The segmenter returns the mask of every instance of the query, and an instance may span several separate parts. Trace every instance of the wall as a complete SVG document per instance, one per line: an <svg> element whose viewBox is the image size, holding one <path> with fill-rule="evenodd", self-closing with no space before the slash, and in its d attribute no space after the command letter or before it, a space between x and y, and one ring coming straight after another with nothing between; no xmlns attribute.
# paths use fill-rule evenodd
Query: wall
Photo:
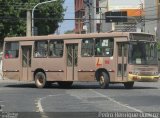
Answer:
<svg viewBox="0 0 160 118"><path fill-rule="evenodd" d="M116 10L123 9L127 8L126 9L131 8L135 9L133 8L139 8L140 3L144 1L142 0L108 0L108 10ZM149 0L151 1L153 0Z"/></svg>
<svg viewBox="0 0 160 118"><path fill-rule="evenodd" d="M146 22L145 23L145 32L156 34L157 25L157 21L155 20L154 19L158 17L158 13L157 10L158 12L157 4L157 0L145 0L144 6L145 18Z"/></svg>

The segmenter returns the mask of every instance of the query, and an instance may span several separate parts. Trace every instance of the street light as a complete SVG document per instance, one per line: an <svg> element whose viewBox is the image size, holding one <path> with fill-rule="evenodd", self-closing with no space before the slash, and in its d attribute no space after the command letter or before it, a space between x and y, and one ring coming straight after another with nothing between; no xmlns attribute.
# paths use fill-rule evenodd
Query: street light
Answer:
<svg viewBox="0 0 160 118"><path fill-rule="evenodd" d="M34 36L34 12L36 7L40 5L48 3L58 1L56 0L49 0L51 1L47 1L39 3L34 6L32 10L32 36Z"/></svg>

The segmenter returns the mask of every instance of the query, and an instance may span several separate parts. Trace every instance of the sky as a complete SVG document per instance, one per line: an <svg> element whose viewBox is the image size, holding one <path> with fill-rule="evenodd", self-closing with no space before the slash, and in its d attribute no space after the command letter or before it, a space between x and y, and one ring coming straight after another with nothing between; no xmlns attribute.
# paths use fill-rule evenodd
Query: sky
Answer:
<svg viewBox="0 0 160 118"><path fill-rule="evenodd" d="M70 19L68 18L74 19L74 12L75 14L74 9L74 0L65 0L64 7L65 8L67 9L65 13L65 15L64 19ZM71 20L66 20L62 23L58 25L60 25L59 30L60 34L62 34L68 30L73 30L75 26L74 22L75 24L75 21Z"/></svg>

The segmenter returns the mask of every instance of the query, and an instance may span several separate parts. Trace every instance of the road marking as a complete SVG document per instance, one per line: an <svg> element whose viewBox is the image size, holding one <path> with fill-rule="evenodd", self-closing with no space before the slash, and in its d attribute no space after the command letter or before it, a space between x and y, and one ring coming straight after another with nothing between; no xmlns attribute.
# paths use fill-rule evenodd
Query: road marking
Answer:
<svg viewBox="0 0 160 118"><path fill-rule="evenodd" d="M96 91L92 89L90 89L91 91L101 96L106 98L112 102L113 102L121 106L128 108L137 112L144 112L140 110L133 107L131 107L125 104L123 104L107 96Z"/></svg>
<svg viewBox="0 0 160 118"><path fill-rule="evenodd" d="M144 113L148 116L155 118L159 118L158 117L154 117L152 114L148 113L146 113L138 109L127 105L128 104L123 104L107 96L96 91L92 89L89 89L96 94L106 98L112 102L113 102L119 105L127 108L135 111L140 113Z"/></svg>
<svg viewBox="0 0 160 118"><path fill-rule="evenodd" d="M37 104L38 110L40 112L44 112L44 110L42 106L42 100L46 99L48 97L55 97L64 95L66 94L58 94L56 95L49 95L45 97L39 98L36 104Z"/></svg>
<svg viewBox="0 0 160 118"><path fill-rule="evenodd" d="M35 112L40 112L42 118L48 118L48 116L46 115L42 106L42 100L46 99L48 97L53 97L65 95L66 94L59 94L55 95L49 95L45 97L39 98L38 97L38 101L37 99L35 104L37 105L38 110Z"/></svg>

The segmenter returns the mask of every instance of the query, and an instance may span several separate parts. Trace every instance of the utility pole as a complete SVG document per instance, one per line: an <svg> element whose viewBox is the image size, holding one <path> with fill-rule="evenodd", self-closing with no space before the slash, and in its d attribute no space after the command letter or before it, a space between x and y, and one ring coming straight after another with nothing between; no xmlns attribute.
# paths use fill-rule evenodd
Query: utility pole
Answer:
<svg viewBox="0 0 160 118"><path fill-rule="evenodd" d="M78 24L79 30L78 28L79 32L78 30L79 34L81 34L81 21L82 20L78 19Z"/></svg>
<svg viewBox="0 0 160 118"><path fill-rule="evenodd" d="M141 32L145 32L145 22L143 14L144 7L143 9L143 3L141 1L140 8L140 16L141 28Z"/></svg>
<svg viewBox="0 0 160 118"><path fill-rule="evenodd" d="M89 30L90 28L89 32L91 33L92 32L91 23L92 22L91 19L91 4L89 0L89 6L88 4L89 10Z"/></svg>
<svg viewBox="0 0 160 118"><path fill-rule="evenodd" d="M31 10L27 10L27 24L26 22L27 26L26 25L27 29L26 32L27 30L26 35L27 36L31 36L32 32L31 27L32 18L31 17Z"/></svg>
<svg viewBox="0 0 160 118"><path fill-rule="evenodd" d="M102 9L99 7L100 20L100 25L99 29L100 31L98 32L102 32L102 19L101 21L102 17Z"/></svg>
<svg viewBox="0 0 160 118"><path fill-rule="evenodd" d="M92 32L92 28L91 24L92 26L91 15L91 11L92 13L91 9L92 5L91 0L84 0L84 3L86 6L88 14L87 13L88 17L88 25L87 26L89 30L88 31L90 34Z"/></svg>

